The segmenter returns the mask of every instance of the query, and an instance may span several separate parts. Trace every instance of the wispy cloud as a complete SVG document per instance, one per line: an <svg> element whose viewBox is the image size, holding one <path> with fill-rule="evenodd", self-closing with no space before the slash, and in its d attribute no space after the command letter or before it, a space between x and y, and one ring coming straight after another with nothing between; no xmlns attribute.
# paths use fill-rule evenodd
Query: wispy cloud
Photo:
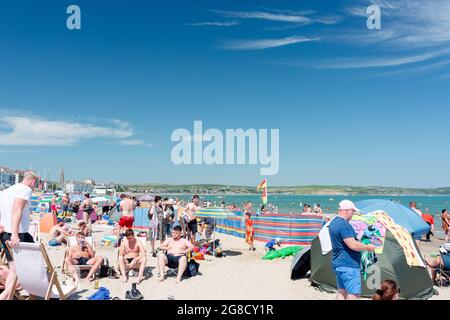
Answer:
<svg viewBox="0 0 450 320"><path fill-rule="evenodd" d="M259 50L278 47L290 45L300 43L321 40L318 38L311 38L299 36L293 36L289 37L275 39L267 39L245 40L234 40L226 42L222 47L223 49L232 50Z"/></svg>
<svg viewBox="0 0 450 320"><path fill-rule="evenodd" d="M240 24L240 22L238 21L229 21L225 22L207 22L191 23L187 23L184 25L193 26L209 26L226 27L235 26Z"/></svg>
<svg viewBox="0 0 450 320"><path fill-rule="evenodd" d="M303 10L301 11L285 10L264 8L264 11L234 11L214 10L210 10L224 17L242 19L257 19L270 21L275 22L279 22L292 23L298 25L306 25L314 23L328 24L333 24L337 23L342 19L336 15L331 15L325 16L315 15L316 12L311 10Z"/></svg>
<svg viewBox="0 0 450 320"><path fill-rule="evenodd" d="M54 120L48 120L36 117L24 116L11 116L7 115L0 118L0 145L7 146L54 146L73 145L82 140L96 138L123 139L134 136L134 131L127 123L117 120L113 121L109 127L105 126L98 126L93 124L69 122Z"/></svg>
<svg viewBox="0 0 450 320"><path fill-rule="evenodd" d="M450 52L450 50L441 50L439 51L412 56L398 57L393 57L376 58L359 60L353 59L346 59L336 60L331 62L325 63L319 66L320 68L341 69L347 69L370 68L390 67L426 61L443 55Z"/></svg>
<svg viewBox="0 0 450 320"><path fill-rule="evenodd" d="M296 15L288 13L275 12L259 11L246 11L248 12L240 11L230 11L214 10L210 10L225 17L245 19L258 19L274 21L282 22L301 23L307 24L311 22L311 19L302 15Z"/></svg>
<svg viewBox="0 0 450 320"><path fill-rule="evenodd" d="M135 146L144 145L145 143L145 141L144 140L136 139L132 139L130 140L122 140L121 139L120 144L128 146Z"/></svg>

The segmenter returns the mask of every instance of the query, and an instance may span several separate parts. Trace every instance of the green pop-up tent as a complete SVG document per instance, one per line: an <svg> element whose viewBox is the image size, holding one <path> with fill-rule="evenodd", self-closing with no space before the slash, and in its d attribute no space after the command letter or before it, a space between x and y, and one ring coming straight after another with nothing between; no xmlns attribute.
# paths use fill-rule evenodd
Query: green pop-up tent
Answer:
<svg viewBox="0 0 450 320"><path fill-rule="evenodd" d="M376 261L373 265L378 267L380 271L380 281L391 280L395 281L401 290L400 298L405 299L430 299L434 294L433 284L428 271L423 264L423 260L417 247L415 242L405 230L391 221L392 225L384 229L383 236L377 239L373 239L378 247L378 254L376 254ZM336 281L336 277L331 265L332 257L332 251L324 254L320 236L312 241L311 252L311 275L310 280L313 286L317 287L322 291L333 293L337 291ZM375 292L375 289L371 278L362 274L362 297L371 298ZM364 225L360 220L356 225L352 223L352 225L359 236L366 231L362 229ZM378 220L375 224L367 223L365 225L374 225L381 229L383 228L383 223Z"/></svg>

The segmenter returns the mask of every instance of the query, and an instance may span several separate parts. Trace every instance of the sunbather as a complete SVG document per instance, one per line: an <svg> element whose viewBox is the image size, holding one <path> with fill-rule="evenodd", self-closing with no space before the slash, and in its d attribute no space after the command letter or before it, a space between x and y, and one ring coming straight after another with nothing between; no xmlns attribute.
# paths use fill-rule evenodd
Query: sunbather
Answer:
<svg viewBox="0 0 450 320"><path fill-rule="evenodd" d="M144 273L146 265L147 260L146 256L146 252L142 242L136 239L135 235L132 229L128 229L125 233L125 237L122 241L119 250L119 268L122 274L122 278L124 283L128 281L127 275L127 271L139 269L139 274L137 282L140 283L144 280Z"/></svg>
<svg viewBox="0 0 450 320"><path fill-rule="evenodd" d="M189 241L181 237L182 233L182 228L178 225L174 227L172 234L172 238L168 238L161 246L161 250L168 252L164 253L160 253L158 257L159 281L164 281L165 277L165 267L167 266L173 269L178 269L177 283L181 282L182 277L187 267L188 262L187 258L187 254L193 251L194 245Z"/></svg>
<svg viewBox="0 0 450 320"><path fill-rule="evenodd" d="M442 269L445 271L450 271L450 253L441 253L440 255L433 257L427 258L425 259L426 263L430 269L430 272L433 283L436 283L437 269Z"/></svg>
<svg viewBox="0 0 450 320"><path fill-rule="evenodd" d="M50 238L49 245L52 246L60 246L63 244L67 244L67 239L71 234L65 227L65 223L63 219L58 219L58 223L50 229L50 234L51 240Z"/></svg>
<svg viewBox="0 0 450 320"><path fill-rule="evenodd" d="M99 256L96 257L92 247L85 239L84 233L79 232L76 237L77 241L77 246L71 247L69 251L68 255L66 259L66 263L76 283L81 282L80 277L77 271L77 266L92 266L89 271L87 278L90 281L94 281L96 272L98 271L101 266L103 262L103 258Z"/></svg>
<svg viewBox="0 0 450 320"><path fill-rule="evenodd" d="M4 290L5 288L6 279L7 279L9 273L9 269L8 267L4 265L0 265L0 290ZM21 289L21 288L20 284L16 284L16 291L20 291Z"/></svg>
<svg viewBox="0 0 450 320"><path fill-rule="evenodd" d="M80 221L78 225L79 232L83 233L85 237L90 237L92 233L91 230L91 229L88 224L84 221Z"/></svg>

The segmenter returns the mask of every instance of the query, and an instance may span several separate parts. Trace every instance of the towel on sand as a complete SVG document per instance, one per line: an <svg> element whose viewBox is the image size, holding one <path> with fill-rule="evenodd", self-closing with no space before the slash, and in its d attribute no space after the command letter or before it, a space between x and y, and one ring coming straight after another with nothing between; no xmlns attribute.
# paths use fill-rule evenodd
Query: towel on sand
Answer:
<svg viewBox="0 0 450 320"><path fill-rule="evenodd" d="M92 295L87 299L92 300L109 300L111 299L110 295L110 291L106 288L102 287L94 294Z"/></svg>

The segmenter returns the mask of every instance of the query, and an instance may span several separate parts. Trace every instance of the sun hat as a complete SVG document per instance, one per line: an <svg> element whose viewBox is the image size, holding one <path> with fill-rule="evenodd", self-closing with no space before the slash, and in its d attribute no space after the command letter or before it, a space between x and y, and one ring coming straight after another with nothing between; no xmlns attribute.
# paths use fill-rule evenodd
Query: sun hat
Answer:
<svg viewBox="0 0 450 320"><path fill-rule="evenodd" d="M354 210L358 212L360 211L355 205L352 201L348 200L344 200L339 203L339 210Z"/></svg>
<svg viewBox="0 0 450 320"><path fill-rule="evenodd" d="M276 237L275 242L279 244L280 242L281 244L281 238L277 238Z"/></svg>

